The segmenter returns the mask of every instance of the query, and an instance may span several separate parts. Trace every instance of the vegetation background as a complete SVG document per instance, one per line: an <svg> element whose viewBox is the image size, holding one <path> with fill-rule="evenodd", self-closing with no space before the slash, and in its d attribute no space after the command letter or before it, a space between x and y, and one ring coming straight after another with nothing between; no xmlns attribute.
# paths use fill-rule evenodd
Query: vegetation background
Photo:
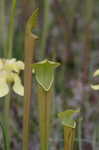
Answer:
<svg viewBox="0 0 99 150"><path fill-rule="evenodd" d="M39 37L39 38L35 52L35 61L41 60L46 58L60 62L61 66L57 70L55 77L55 91L54 96L53 123L52 134L49 140L51 150L63 150L63 134L61 126L57 116L58 112L64 111L69 108L80 108L81 110L82 121L78 122L77 131L75 142L75 150L98 150L99 148L99 91L94 91L90 88L90 84L94 83L98 83L98 78L93 80L93 72L99 68L99 14L99 1L95 0L30 0L25 0L21 1L17 0L13 13L15 14L14 19L12 22L13 26L10 27L11 30L9 31L10 20L13 0L0 0L0 56L1 58L5 57L8 52L7 40L11 38L12 53L12 57L22 60L24 60L24 38L25 28L26 22L28 18L32 13L35 8L39 7L40 10L37 29L34 31ZM22 140L22 129L23 107L23 97L18 96L12 93L11 108L11 126L10 131L12 139L12 149L17 150L21 150ZM36 87L34 83L33 90L33 95L31 109L31 122L30 135L31 133L30 142L30 149L39 150L39 139L38 116L38 111L36 99ZM2 116L4 98L1 98L0 105L0 111ZM0 145L2 145L2 135L0 131ZM12 30L13 30L13 34L11 35Z"/></svg>

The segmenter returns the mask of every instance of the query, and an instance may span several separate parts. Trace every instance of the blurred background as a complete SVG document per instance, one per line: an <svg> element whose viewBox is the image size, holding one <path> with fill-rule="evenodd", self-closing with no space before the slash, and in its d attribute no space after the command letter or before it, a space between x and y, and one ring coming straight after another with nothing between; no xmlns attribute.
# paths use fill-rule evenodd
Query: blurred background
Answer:
<svg viewBox="0 0 99 150"><path fill-rule="evenodd" d="M77 132L75 142L75 150L98 150L99 148L99 91L94 91L90 88L90 84L95 83L99 83L99 78L95 79L93 78L93 74L95 70L99 68L99 15L99 1L95 0L29 0L18 1L13 0L0 0L0 57L3 58L7 57L8 49L12 49L11 55L8 57L13 57L19 60L24 60L24 37L26 21L35 9L39 7L40 11L38 21L38 27L33 32L39 36L35 52L35 61L41 60L45 58L56 61L60 62L61 66L57 70L55 76L55 90L53 104L54 102L53 117L53 121L52 134L49 140L50 150L62 150L64 142L63 139L63 132L62 127L57 116L58 112L60 112L70 108L81 108L81 113L82 121L79 121L77 127ZM12 93L11 110L11 127L12 145L12 149L17 150L21 150L22 140L22 128L23 106L23 97L18 96ZM31 130L30 143L30 150L39 150L39 137L38 116L38 112L36 98L36 86L34 83L33 92L33 96L31 110L31 125L30 132ZM0 102L0 110L2 113L3 105L3 97ZM2 145L2 135L0 131L0 145Z"/></svg>

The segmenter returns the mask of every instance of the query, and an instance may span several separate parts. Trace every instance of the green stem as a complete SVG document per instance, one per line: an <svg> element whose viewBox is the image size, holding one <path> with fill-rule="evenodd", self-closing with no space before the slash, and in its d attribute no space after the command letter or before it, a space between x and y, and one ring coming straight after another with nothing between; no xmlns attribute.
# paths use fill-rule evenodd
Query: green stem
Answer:
<svg viewBox="0 0 99 150"><path fill-rule="evenodd" d="M9 95L5 98L4 111L4 121L6 136L7 150L10 150L10 130L9 132L10 124L10 102L11 96L9 92Z"/></svg>
<svg viewBox="0 0 99 150"><path fill-rule="evenodd" d="M3 137L4 145L4 150L7 150L7 146L6 135L6 130L5 125L1 122L0 121L0 126L2 130Z"/></svg>
<svg viewBox="0 0 99 150"><path fill-rule="evenodd" d="M48 141L50 130L50 125L51 109L52 105L51 107L52 99L52 90L48 91L49 92L44 91L41 87L38 87L38 101L39 113L40 129L40 150L48 150Z"/></svg>
<svg viewBox="0 0 99 150"><path fill-rule="evenodd" d="M96 128L94 128L93 139L92 144L93 150L96 150Z"/></svg>
<svg viewBox="0 0 99 150"><path fill-rule="evenodd" d="M5 57L10 58L12 57L12 51L13 43L14 29L14 22L15 12L16 8L15 10L16 6L16 0L13 0L12 3L11 13L9 26L8 31L8 36L6 46L5 53L4 51ZM10 134L9 130L10 124L10 104L11 94L9 91L9 95L5 98L4 111L4 121L6 133L7 150L10 150ZM10 84L9 87L10 89ZM7 52L8 50L8 54Z"/></svg>
<svg viewBox="0 0 99 150"><path fill-rule="evenodd" d="M8 30L8 35L6 47L6 51L8 51L7 56L5 57L11 58L12 56L13 40L14 36L14 24L15 20L16 8L16 2L18 1L14 0L12 2L12 6L11 11L10 20Z"/></svg>
<svg viewBox="0 0 99 150"><path fill-rule="evenodd" d="M81 119L79 120L78 133L79 145L79 150L82 150L82 120Z"/></svg>
<svg viewBox="0 0 99 150"><path fill-rule="evenodd" d="M6 31L5 33L6 28L6 24L5 11L5 0L1 0L0 5L0 20L1 18L0 25L0 38L2 46L4 50L3 56L4 55L5 57L6 53Z"/></svg>
<svg viewBox="0 0 99 150"><path fill-rule="evenodd" d="M64 150L73 150L74 146L75 130L75 129L70 127L64 126Z"/></svg>
<svg viewBox="0 0 99 150"><path fill-rule="evenodd" d="M43 12L44 16L44 21L43 25L42 36L41 41L40 50L41 52L40 57L44 58L46 45L46 41L49 27L49 16L50 4L50 0L44 0L44 14Z"/></svg>

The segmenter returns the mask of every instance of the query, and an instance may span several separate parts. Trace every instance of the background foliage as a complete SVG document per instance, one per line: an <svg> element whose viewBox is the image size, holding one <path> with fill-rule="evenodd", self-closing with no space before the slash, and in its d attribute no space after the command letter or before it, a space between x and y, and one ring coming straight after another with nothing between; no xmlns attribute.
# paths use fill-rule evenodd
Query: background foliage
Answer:
<svg viewBox="0 0 99 150"><path fill-rule="evenodd" d="M48 58L51 60L59 61L61 65L57 70L55 78L55 85L53 119L53 131L49 141L52 150L63 149L63 133L57 116L58 112L64 111L69 108L80 108L81 110L82 121L78 123L77 132L75 143L76 150L98 150L99 146L99 118L98 120L99 112L99 101L98 103L99 95L99 91L93 91L90 87L91 82L98 83L98 79L93 79L93 72L98 69L99 63L98 56L99 58L99 43L98 45L99 37L99 2L96 0L41 0L25 0L21 1L17 0L16 4L14 22L14 27L13 29L14 33L12 36L12 56L18 59L24 60L24 39L25 27L27 19L32 13L35 8L39 7L40 11L37 29L34 31L39 37L35 53L35 61L41 60L44 58ZM23 97L19 97L12 93L11 110L11 118L12 116L11 125L12 145L12 149L16 150L21 149L22 140L22 128L23 106ZM0 57L4 57L4 51L8 53L7 41L10 37L9 36L9 27L13 0L0 0ZM30 149L38 150L39 144L38 115L36 97L36 88L34 83L33 90L33 94L31 110L31 128ZM0 111L2 117L3 103L3 97L0 102ZM2 146L2 136L0 133L0 141Z"/></svg>

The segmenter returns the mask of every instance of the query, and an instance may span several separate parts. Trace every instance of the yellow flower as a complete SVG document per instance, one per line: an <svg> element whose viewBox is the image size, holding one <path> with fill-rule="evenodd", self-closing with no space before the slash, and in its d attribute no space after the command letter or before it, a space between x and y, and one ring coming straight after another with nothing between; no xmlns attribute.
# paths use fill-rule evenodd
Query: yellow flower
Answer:
<svg viewBox="0 0 99 150"><path fill-rule="evenodd" d="M99 90L99 85L98 84L96 85L91 85L91 88L95 90ZM99 76L99 69L98 69L94 72L93 77Z"/></svg>
<svg viewBox="0 0 99 150"><path fill-rule="evenodd" d="M24 88L21 82L20 76L19 75L20 71L24 69L24 63L21 61L16 61L16 59L0 59L0 97L6 96L9 92L9 84L13 84L12 87L15 93L16 93L22 96L24 95Z"/></svg>
<svg viewBox="0 0 99 150"><path fill-rule="evenodd" d="M11 60L6 60L4 64L4 69L7 71L14 71L18 73L21 71L19 70L24 70L24 63L21 61L16 61L16 59L9 59Z"/></svg>

